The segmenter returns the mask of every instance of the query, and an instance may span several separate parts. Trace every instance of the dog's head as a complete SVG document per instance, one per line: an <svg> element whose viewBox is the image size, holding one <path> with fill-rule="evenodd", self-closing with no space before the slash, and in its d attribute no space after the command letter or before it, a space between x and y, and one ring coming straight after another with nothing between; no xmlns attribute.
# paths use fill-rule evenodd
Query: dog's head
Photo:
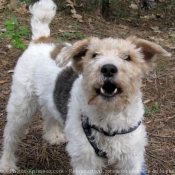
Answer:
<svg viewBox="0 0 175 175"><path fill-rule="evenodd" d="M130 37L125 40L123 39L115 39L111 38L103 39L92 37L77 42L71 46L62 49L56 60L59 66L66 65L71 59L73 62L73 66L76 71L82 73L83 77L82 86L87 97L88 105L95 105L98 107L111 109L122 108L126 106L134 96L135 96L140 92L141 82L142 77L150 71L153 67L156 56L170 56L171 54L155 43L134 37Z"/></svg>

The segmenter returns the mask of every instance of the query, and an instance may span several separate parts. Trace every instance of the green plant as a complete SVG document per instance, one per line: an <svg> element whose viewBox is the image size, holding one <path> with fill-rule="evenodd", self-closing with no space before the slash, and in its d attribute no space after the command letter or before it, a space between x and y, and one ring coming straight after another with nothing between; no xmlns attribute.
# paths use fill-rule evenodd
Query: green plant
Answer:
<svg viewBox="0 0 175 175"><path fill-rule="evenodd" d="M26 174L29 175L36 175L37 173L36 174L37 170L37 167L34 165L27 165L27 167L26 168L28 173Z"/></svg>
<svg viewBox="0 0 175 175"><path fill-rule="evenodd" d="M19 25L18 21L16 17L14 17L10 20L6 20L5 23L6 28L6 32L5 32L1 35L2 37L9 36L10 38L10 40L9 40L12 44L12 48L25 49L26 47L23 41L23 39L25 39L26 38L28 33L29 33L29 31L26 26Z"/></svg>
<svg viewBox="0 0 175 175"><path fill-rule="evenodd" d="M155 102L152 108L152 112L154 113L158 111L159 107L157 102Z"/></svg>
<svg viewBox="0 0 175 175"><path fill-rule="evenodd" d="M146 116L151 117L151 112L150 108L146 105L144 105L145 112Z"/></svg>
<svg viewBox="0 0 175 175"><path fill-rule="evenodd" d="M74 24L75 29L75 33L74 34L77 39L84 39L85 37L83 34L78 31L79 25L79 23L77 19Z"/></svg>
<svg viewBox="0 0 175 175"><path fill-rule="evenodd" d="M24 2L28 5L30 5L34 3L35 2L37 1L35 0L21 0L21 2Z"/></svg>
<svg viewBox="0 0 175 175"><path fill-rule="evenodd" d="M156 112L159 110L159 106L157 102L155 102L153 106L151 107L153 108L150 108L146 105L144 105L145 112L146 116L150 117L154 117Z"/></svg>
<svg viewBox="0 0 175 175"><path fill-rule="evenodd" d="M175 39L175 35L172 35L171 38L174 39Z"/></svg>
<svg viewBox="0 0 175 175"><path fill-rule="evenodd" d="M60 42L68 42L68 41L63 39L63 38L56 36L55 39Z"/></svg>
<svg viewBox="0 0 175 175"><path fill-rule="evenodd" d="M124 34L123 31L120 35L120 37L124 39L125 37L124 38Z"/></svg>
<svg viewBox="0 0 175 175"><path fill-rule="evenodd" d="M77 19L74 24L76 32L78 33L78 31L79 23Z"/></svg>
<svg viewBox="0 0 175 175"><path fill-rule="evenodd" d="M65 31L62 33L62 37L56 37L57 40L61 42L63 42L74 39L84 39L85 37L86 36L78 31L79 25L79 23L77 19L74 24L74 26L75 30L73 31Z"/></svg>

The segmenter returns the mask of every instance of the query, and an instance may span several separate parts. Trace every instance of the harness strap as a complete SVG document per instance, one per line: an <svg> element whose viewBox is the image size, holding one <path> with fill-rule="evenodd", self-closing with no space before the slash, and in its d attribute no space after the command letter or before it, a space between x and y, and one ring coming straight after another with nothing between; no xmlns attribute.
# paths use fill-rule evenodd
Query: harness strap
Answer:
<svg viewBox="0 0 175 175"><path fill-rule="evenodd" d="M133 132L135 130L140 126L141 122L140 120L137 125L132 128L130 128L127 130L123 129L119 132L120 131L114 131L112 134L109 130L109 132L104 131L104 129L103 128L99 128L95 125L92 124L90 127L100 132L101 132L106 136L112 136L126 134Z"/></svg>
<svg viewBox="0 0 175 175"><path fill-rule="evenodd" d="M105 153L104 151L99 149L96 142L95 141L94 135L93 137L92 134L91 128L95 129L95 130L100 132L104 134L106 136L113 136L117 135L126 134L133 132L135 130L140 126L141 122L140 120L137 125L132 128L130 128L127 130L124 129L119 132L120 131L114 131L112 134L110 131L108 132L103 129L104 128L99 128L95 125L94 124L90 125L89 122L89 120L87 116L85 121L84 119L83 121L84 116L82 115L81 114L82 122L82 127L87 138L89 142L94 149L95 153L100 157L104 158L108 158L107 157L106 151Z"/></svg>
<svg viewBox="0 0 175 175"><path fill-rule="evenodd" d="M91 129L90 125L86 122L82 122L82 126L85 134L89 142L94 149L95 153L100 157L105 158L107 158L106 153L107 152L103 152L105 151L99 149L95 141L95 139L92 135Z"/></svg>

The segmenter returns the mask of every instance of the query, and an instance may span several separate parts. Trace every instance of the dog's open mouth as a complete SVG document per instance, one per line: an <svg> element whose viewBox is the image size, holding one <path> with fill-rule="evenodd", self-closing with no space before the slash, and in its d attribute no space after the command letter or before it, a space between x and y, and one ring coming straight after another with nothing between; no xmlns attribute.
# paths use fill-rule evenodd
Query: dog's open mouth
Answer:
<svg viewBox="0 0 175 175"><path fill-rule="evenodd" d="M98 94L99 94L105 97L113 97L122 93L122 89L115 84L111 82L107 81L109 82L105 82L103 86L96 90Z"/></svg>

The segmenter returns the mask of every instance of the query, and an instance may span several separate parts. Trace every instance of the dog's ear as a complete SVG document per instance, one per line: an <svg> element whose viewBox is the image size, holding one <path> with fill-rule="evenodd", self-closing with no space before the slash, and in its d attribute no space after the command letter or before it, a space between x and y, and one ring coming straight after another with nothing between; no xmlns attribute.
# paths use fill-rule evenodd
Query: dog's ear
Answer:
<svg viewBox="0 0 175 175"><path fill-rule="evenodd" d="M81 72L82 72L83 67L82 63L83 61L82 59L86 54L88 47L89 44L91 40L91 38L86 38L86 39L79 41L75 42L72 46L67 46L63 48L57 56L56 59L56 64L59 66L65 66L71 59L73 62L73 66L76 71Z"/></svg>
<svg viewBox="0 0 175 175"><path fill-rule="evenodd" d="M136 45L137 48L141 48L141 51L143 55L143 59L148 63L151 63L155 61L156 56L161 56L170 57L171 55L171 53L170 53L165 50L159 45L149 41L135 37L136 36L131 36L126 39L127 40Z"/></svg>

